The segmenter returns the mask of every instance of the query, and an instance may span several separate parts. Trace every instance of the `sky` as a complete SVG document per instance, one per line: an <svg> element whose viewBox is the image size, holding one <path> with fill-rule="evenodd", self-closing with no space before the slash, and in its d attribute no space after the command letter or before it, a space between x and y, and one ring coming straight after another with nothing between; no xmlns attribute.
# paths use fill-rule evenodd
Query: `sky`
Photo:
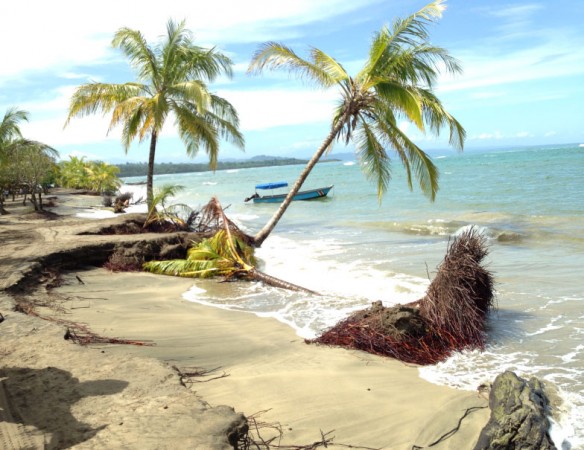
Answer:
<svg viewBox="0 0 584 450"><path fill-rule="evenodd" d="M317 47L334 57L351 73L357 73L366 58L373 34L399 17L406 17L423 7L429 1L409 0L277 0L216 0L212 2L173 0L158 1L155 7L122 0L91 2L72 0L22 0L3 3L0 19L0 118L11 106L30 112L30 121L21 125L23 136L56 147L63 160L73 155L115 163L147 161L148 142L134 144L125 154L117 128L108 132L109 116L96 115L74 119L64 128L71 97L77 86L92 81L119 83L136 80L136 75L121 52L111 46L112 37L121 26L140 30L150 43L156 43L165 32L168 19L185 20L199 46L214 46L234 60L234 77L223 77L210 85L210 90L230 101L237 109L246 143L244 152L223 142L219 150L220 160L261 155L309 157L327 135L338 91L321 91L281 72L265 72L261 75L247 75L247 68L254 51L265 41L282 42L304 57L309 47ZM454 78L441 77L434 90L446 108L467 130L466 150L584 142L584 0L448 0L442 19L429 28L432 43L447 49L462 65L463 73ZM157 147L156 162L180 162L189 161L172 119L166 123ZM422 134L404 120L399 126L424 150L449 151L446 129L438 136ZM336 144L333 153L353 151L353 147ZM199 162L207 160L203 152L194 161Z"/></svg>

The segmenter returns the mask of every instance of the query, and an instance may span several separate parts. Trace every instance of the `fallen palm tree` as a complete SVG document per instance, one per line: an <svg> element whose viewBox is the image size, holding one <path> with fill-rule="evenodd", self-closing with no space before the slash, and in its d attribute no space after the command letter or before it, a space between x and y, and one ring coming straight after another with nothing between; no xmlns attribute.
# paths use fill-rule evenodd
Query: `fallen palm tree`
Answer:
<svg viewBox="0 0 584 450"><path fill-rule="evenodd" d="M413 304L385 307L379 302L375 302L372 307L355 313L310 342L354 348L416 364L432 364L443 360L453 352L465 349L483 349L486 341L486 316L494 306L493 285L493 275L481 264L488 253L486 238L474 228L470 228L455 238L448 247L446 255L424 297Z"/></svg>
<svg viewBox="0 0 584 450"><path fill-rule="evenodd" d="M312 291L266 274L257 269L254 254L254 249L251 245L251 238L243 232L226 216L217 198L212 198L210 202L203 208L199 222L199 227L204 227L210 236L195 244L188 249L186 258L161 261L151 261L144 264L143 269L153 273L176 276L198 278L223 277L227 281L235 279L242 279L254 281L260 281L271 286L316 294Z"/></svg>

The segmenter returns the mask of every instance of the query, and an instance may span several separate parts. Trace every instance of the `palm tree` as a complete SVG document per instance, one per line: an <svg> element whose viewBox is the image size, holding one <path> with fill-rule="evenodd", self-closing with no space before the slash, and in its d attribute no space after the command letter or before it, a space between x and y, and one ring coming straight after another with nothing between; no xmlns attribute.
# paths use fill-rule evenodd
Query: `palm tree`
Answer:
<svg viewBox="0 0 584 450"><path fill-rule="evenodd" d="M85 156L80 157L69 155L69 161L60 161L59 165L58 182L62 187L80 189L87 189L90 184L89 179L89 173L87 170L89 163L85 161Z"/></svg>
<svg viewBox="0 0 584 450"><path fill-rule="evenodd" d="M6 145L11 142L22 137L19 126L19 122L24 121L28 121L28 112L14 108L9 108L6 112L0 124L0 153L4 150Z"/></svg>
<svg viewBox="0 0 584 450"><path fill-rule="evenodd" d="M142 228L148 228L155 224L161 227L166 223L172 224L177 229L184 230L188 229L187 223L187 219L181 216L187 217L191 214L192 210L187 204L175 204L167 205L168 201L175 196L179 192L183 190L185 186L166 184L155 190L152 204L149 208L146 219Z"/></svg>
<svg viewBox="0 0 584 450"><path fill-rule="evenodd" d="M101 194L115 192L118 190L122 183L118 176L120 171L119 167L100 161L91 161L85 168L88 178L90 189Z"/></svg>
<svg viewBox="0 0 584 450"><path fill-rule="evenodd" d="M157 142L168 115L173 114L182 140L186 147L187 154L193 158L202 146L209 157L211 169L216 167L220 139L226 139L240 148L244 147L244 138L238 129L239 123L236 111L228 101L210 92L206 84L221 75L232 76L231 59L212 48L206 49L194 45L192 35L185 27L184 21L178 24L170 20L167 25L167 37L156 46L149 45L139 31L126 28L119 29L113 38L112 46L121 49L137 72L138 81L121 84L112 84L92 82L78 87L72 97L66 126L74 116L85 116L99 111L112 113L109 130L122 124L122 142L127 153L133 140L137 138L141 142L149 136L150 142L147 179L147 203L150 208L153 200L153 172Z"/></svg>
<svg viewBox="0 0 584 450"><path fill-rule="evenodd" d="M355 76L350 76L339 62L317 48L311 48L308 59L303 59L287 46L273 42L264 43L253 56L247 72L257 74L265 70L285 69L323 88L339 86L341 95L333 118L330 132L308 163L282 204L267 224L255 237L255 245L260 246L274 228L309 174L322 155L331 150L335 140L353 141L363 169L368 177L375 180L380 201L391 179L391 160L388 154L388 148L395 152L405 168L408 185L412 190L412 175L416 177L423 193L434 201L438 187L438 171L428 155L400 130L398 120L407 119L423 132L429 131L437 135L445 125L450 129L450 144L462 151L465 134L463 127L445 109L432 90L441 69L453 74L461 72L460 64L444 49L430 44L427 26L440 18L444 5L444 0L436 0L407 18L395 20L391 28L385 27L375 35L365 65Z"/></svg>

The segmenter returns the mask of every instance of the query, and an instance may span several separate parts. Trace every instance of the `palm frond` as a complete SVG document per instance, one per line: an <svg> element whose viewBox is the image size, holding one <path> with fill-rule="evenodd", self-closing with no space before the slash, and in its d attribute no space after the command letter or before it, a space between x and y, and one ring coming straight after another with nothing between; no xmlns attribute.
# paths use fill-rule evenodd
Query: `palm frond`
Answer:
<svg viewBox="0 0 584 450"><path fill-rule="evenodd" d="M338 84L343 81L349 79L349 75L348 74L342 65L333 58L327 54L317 48L312 47L310 51L311 58L315 65L323 70L327 73L332 83L333 79L335 83Z"/></svg>
<svg viewBox="0 0 584 450"><path fill-rule="evenodd" d="M376 103L381 102L391 106L395 110L399 111L403 114L422 131L424 130L423 114L421 101L418 96L418 91L409 86L398 82L388 81L375 82L374 87L377 94Z"/></svg>
<svg viewBox="0 0 584 450"><path fill-rule="evenodd" d="M112 46L121 49L124 54L129 58L131 64L138 72L139 80L149 82L160 79L160 70L156 55L149 45L140 31L131 29L126 27L122 27L116 32L112 41Z"/></svg>
<svg viewBox="0 0 584 450"><path fill-rule="evenodd" d="M370 75L378 75L393 70L395 58L410 47L415 47L427 41L429 37L427 26L436 21L441 17L445 2L442 0L437 0L427 5L417 12L404 19L396 19L393 24L392 28L384 27L379 32L375 34L370 49L368 60L363 69L358 75L357 79L365 79Z"/></svg>
<svg viewBox="0 0 584 450"><path fill-rule="evenodd" d="M198 260L180 259L178 260L156 261L147 262L143 265L143 269L153 273L165 275L186 277L199 278L208 278L216 275L219 270L213 260Z"/></svg>
<svg viewBox="0 0 584 450"><path fill-rule="evenodd" d="M117 105L140 95L143 90L143 85L135 83L116 84L96 83L88 83L78 87L72 96L69 108L69 113L65 125L66 126L74 116L83 117L101 111L105 113L113 110Z"/></svg>
<svg viewBox="0 0 584 450"><path fill-rule="evenodd" d="M12 140L17 139L22 137L19 126L19 122L28 121L29 115L27 111L17 109L14 107L7 110L0 124L0 147Z"/></svg>
<svg viewBox="0 0 584 450"><path fill-rule="evenodd" d="M360 120L355 143L361 166L367 177L376 182L378 198L380 202L391 180L391 174L390 159L383 146L379 141L373 128L369 126L366 120Z"/></svg>
<svg viewBox="0 0 584 450"><path fill-rule="evenodd" d="M205 83L200 80L184 80L168 86L168 96L176 103L184 105L196 105L196 109L199 114L203 114L207 109L211 102L211 95Z"/></svg>
<svg viewBox="0 0 584 450"><path fill-rule="evenodd" d="M434 202L438 188L438 183L439 175L438 170L428 155L402 132L395 122L383 121L376 122L377 135L384 143L392 148L398 154L408 173L408 183L411 190L412 184L410 171L412 170L416 178L423 193Z"/></svg>
<svg viewBox="0 0 584 450"><path fill-rule="evenodd" d="M190 157L194 157L198 152L201 147L205 150L209 158L210 166L213 170L216 168L219 148L219 138L217 128L203 116L199 115L190 105L181 106L175 105L173 109L175 113L179 131L179 136L185 145L187 153Z"/></svg>
<svg viewBox="0 0 584 450"><path fill-rule="evenodd" d="M259 74L265 69L273 70L282 69L286 70L291 73L297 75L300 79L324 88L331 87L339 81L326 70L332 68L331 63L323 67L316 63L304 59L299 56L290 48L282 44L274 42L266 42L260 46L253 56L248 69L248 73L253 74Z"/></svg>
<svg viewBox="0 0 584 450"><path fill-rule="evenodd" d="M420 88L418 91L422 104L425 121L429 124L433 132L438 135L443 127L449 127L449 144L459 150L463 150L466 132L460 123L449 113L444 108L441 102L432 92Z"/></svg>

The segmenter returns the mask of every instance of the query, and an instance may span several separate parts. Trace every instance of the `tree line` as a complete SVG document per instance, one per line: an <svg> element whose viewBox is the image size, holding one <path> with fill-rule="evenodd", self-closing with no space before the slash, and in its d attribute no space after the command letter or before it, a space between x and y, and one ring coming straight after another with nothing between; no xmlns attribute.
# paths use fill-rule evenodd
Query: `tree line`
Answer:
<svg viewBox="0 0 584 450"><path fill-rule="evenodd" d="M306 164L307 160L292 158L265 158L259 159L254 158L244 161L229 161L217 163L216 170L225 170L272 166L277 166ZM210 171L209 163L154 163L154 173L159 175L164 174L169 174L199 172ZM148 164L144 162L140 163L128 163L116 165L119 169L119 177L124 178L142 176L147 176Z"/></svg>

